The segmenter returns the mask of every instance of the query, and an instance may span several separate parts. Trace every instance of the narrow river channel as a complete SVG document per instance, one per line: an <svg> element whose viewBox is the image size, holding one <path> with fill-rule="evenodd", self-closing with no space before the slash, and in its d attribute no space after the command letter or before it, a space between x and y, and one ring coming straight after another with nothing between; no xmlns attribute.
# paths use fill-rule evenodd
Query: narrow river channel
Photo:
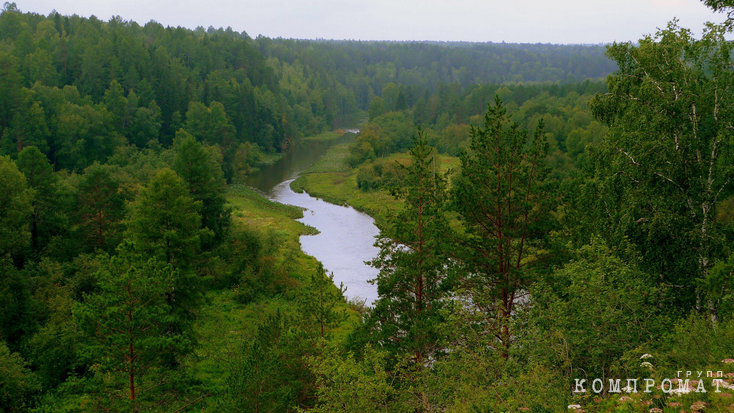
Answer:
<svg viewBox="0 0 734 413"><path fill-rule="evenodd" d="M313 197L305 193L299 194L290 189L290 183L300 173L318 161L332 145L352 142L357 136L353 133L347 133L339 139L329 142L305 142L299 145L274 164L263 167L259 172L250 176L247 184L263 192L271 198L279 202L305 208L304 217L300 221L321 231L318 235L305 235L300 238L302 250L322 262L327 271L334 274L335 285L343 284L347 288L346 297L364 299L367 305L371 305L377 298L376 286L366 281L376 277L377 270L363 263L377 256L378 249L372 246L379 231L371 217L350 207L334 205Z"/></svg>

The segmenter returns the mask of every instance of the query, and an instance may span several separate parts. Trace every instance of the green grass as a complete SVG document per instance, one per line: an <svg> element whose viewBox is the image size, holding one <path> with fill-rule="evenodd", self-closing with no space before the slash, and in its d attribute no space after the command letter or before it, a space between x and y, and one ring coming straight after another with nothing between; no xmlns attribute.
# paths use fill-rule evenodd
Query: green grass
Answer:
<svg viewBox="0 0 734 413"><path fill-rule="evenodd" d="M230 185L228 192L228 202L235 210L236 215L245 216L250 215L257 216L261 218L280 218L284 217L292 219L298 219L303 217L303 209L292 205L288 205L273 201L265 197L249 186L241 184ZM250 221L245 224L252 224ZM235 224L239 223L235 220Z"/></svg>
<svg viewBox="0 0 734 413"><path fill-rule="evenodd" d="M336 145L330 148L324 156L315 164L303 173L341 172L346 172L352 170L347 161L349 154L349 144L339 144L341 145Z"/></svg>
<svg viewBox="0 0 734 413"><path fill-rule="evenodd" d="M305 191L313 196L338 205L349 205L374 217L378 227L383 227L391 213L400 209L401 203L393 198L387 191L381 189L366 191L359 190L356 184L357 168L350 169L346 161L349 153L347 144L332 147L319 162L291 183L291 188L297 192ZM442 155L438 155L439 170L444 173L449 169L457 170L459 164L459 158ZM386 161L406 163L410 161L410 156L405 152L388 156Z"/></svg>
<svg viewBox="0 0 734 413"><path fill-rule="evenodd" d="M302 284L317 268L317 261L300 250L299 235L318 233L315 229L294 220L303 216L303 209L278 203L268 199L253 189L244 185L232 185L227 195L229 205L233 210L233 226L247 228L269 236L277 236L279 247L271 265L282 267L287 272L288 284L286 292L276 297L259 299L246 305L235 301L235 289L212 290L205 292L205 303L201 309L195 329L200 346L187 364L198 380L214 393L224 384L230 364L243 345L252 338L261 322L278 310L288 313L295 309L295 299ZM342 308L347 308L350 316L333 334L335 339L342 340L350 332L357 313L344 303Z"/></svg>
<svg viewBox="0 0 734 413"><path fill-rule="evenodd" d="M395 200L390 194L381 190L369 191L365 192L358 189L356 185L356 172L330 172L306 174L300 177L291 184L292 188L297 191L306 191L311 195L322 199L327 202L339 205L349 205L375 218L378 227L382 227L392 211L396 211L400 206L400 202Z"/></svg>
<svg viewBox="0 0 734 413"><path fill-rule="evenodd" d="M343 135L343 131L326 131L328 132L323 132L317 135L305 137L301 140L306 141L328 141L336 139Z"/></svg>
<svg viewBox="0 0 734 413"><path fill-rule="evenodd" d="M341 119L344 121L343 125L353 125L351 126L342 126L343 129L339 129L332 131L323 132L319 134L302 138L303 141L328 141L336 139L344 134L344 129L354 128L367 122L367 112L360 110L350 115L345 119Z"/></svg>

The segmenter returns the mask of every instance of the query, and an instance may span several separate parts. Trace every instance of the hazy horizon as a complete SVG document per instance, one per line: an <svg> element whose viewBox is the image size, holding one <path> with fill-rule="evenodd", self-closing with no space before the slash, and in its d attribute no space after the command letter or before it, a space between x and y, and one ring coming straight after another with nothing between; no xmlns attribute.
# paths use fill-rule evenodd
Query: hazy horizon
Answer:
<svg viewBox="0 0 734 413"><path fill-rule="evenodd" d="M508 43L595 45L626 41L634 41L663 27L674 18L678 18L680 27L690 28L698 37L705 21L721 22L725 16L713 12L697 0L599 0L591 4L578 0L563 0L555 3L539 0L519 0L514 2L461 0L450 3L443 0L409 0L398 3L380 0L358 2L337 0L282 1L250 0L228 5L224 0L210 0L205 7L191 0L165 0L154 2L139 0L119 1L66 0L62 3L55 0L15 1L21 11L47 15L54 10L63 15L95 16L106 21L115 16L143 25L152 20L166 26L194 29L198 27L230 28L238 32L245 32L253 38L262 35L267 37L309 40L344 40L364 41Z"/></svg>

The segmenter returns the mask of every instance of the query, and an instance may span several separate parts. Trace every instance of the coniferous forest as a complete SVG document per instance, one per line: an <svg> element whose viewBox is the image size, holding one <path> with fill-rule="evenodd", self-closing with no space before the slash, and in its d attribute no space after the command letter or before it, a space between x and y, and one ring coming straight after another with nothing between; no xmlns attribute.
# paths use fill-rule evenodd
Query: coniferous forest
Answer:
<svg viewBox="0 0 734 413"><path fill-rule="evenodd" d="M734 5L730 0L705 0L705 6L729 16L723 24L709 24L698 37L675 21L638 41L599 45L301 40L249 36L231 29L166 27L159 23L25 12L6 2L0 15L0 412L629 412L730 411L734 406L734 75L733 55ZM379 298L370 306L338 285L324 265L302 251L299 237L319 231L300 222L304 209L279 203L245 184L247 178L307 142L333 139L356 127L360 131L351 143L332 146L321 160L289 185L293 190L369 213L378 225L375 287Z"/></svg>

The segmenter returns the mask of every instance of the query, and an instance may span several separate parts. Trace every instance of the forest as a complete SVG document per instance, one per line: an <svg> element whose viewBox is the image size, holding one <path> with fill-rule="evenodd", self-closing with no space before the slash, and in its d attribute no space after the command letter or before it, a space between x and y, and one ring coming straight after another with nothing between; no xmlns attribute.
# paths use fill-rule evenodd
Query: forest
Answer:
<svg viewBox="0 0 734 413"><path fill-rule="evenodd" d="M638 41L596 45L310 40L255 37L231 29L164 27L160 23L24 12L6 2L0 15L0 412L628 412L731 411L734 400L734 71L732 63L734 7L729 0L705 0L707 7L727 15L725 23L707 25L699 38L675 21ZM379 297L372 306L348 297L320 262L302 252L299 237L317 232L298 221L304 210L274 201L244 184L246 178L309 140L330 139L355 126L360 130L353 143L333 146L319 164L303 173L290 187L334 203L350 205L374 217L381 233L374 241L380 252L369 264L380 272L374 281Z"/></svg>

